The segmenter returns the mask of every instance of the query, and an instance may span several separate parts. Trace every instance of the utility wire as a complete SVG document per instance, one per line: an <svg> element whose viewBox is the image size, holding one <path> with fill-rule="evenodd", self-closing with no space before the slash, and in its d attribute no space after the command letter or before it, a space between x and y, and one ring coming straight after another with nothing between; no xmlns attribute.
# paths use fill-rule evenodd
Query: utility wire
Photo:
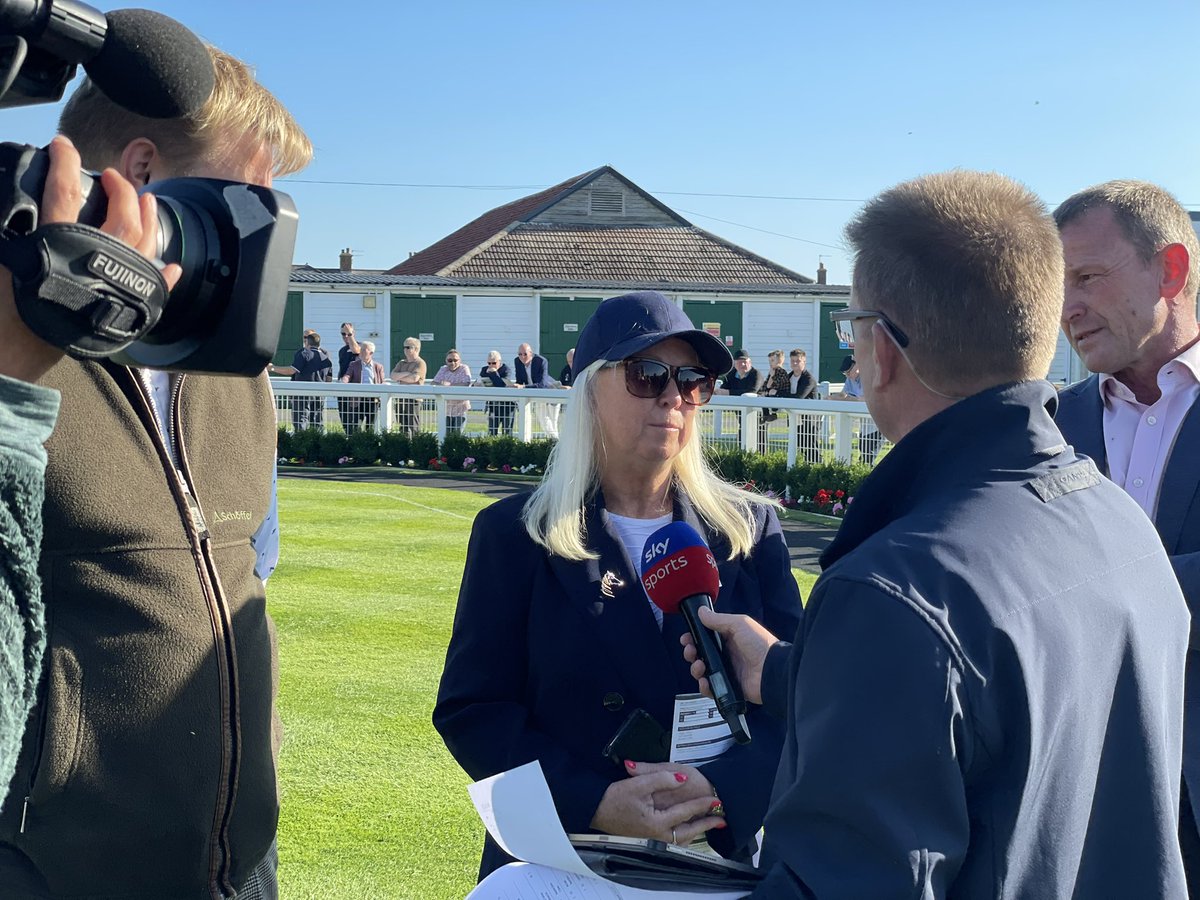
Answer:
<svg viewBox="0 0 1200 900"><path fill-rule="evenodd" d="M752 226L696 212L677 208L678 212L707 219L742 228L804 243L845 252L845 247L815 241Z"/></svg>

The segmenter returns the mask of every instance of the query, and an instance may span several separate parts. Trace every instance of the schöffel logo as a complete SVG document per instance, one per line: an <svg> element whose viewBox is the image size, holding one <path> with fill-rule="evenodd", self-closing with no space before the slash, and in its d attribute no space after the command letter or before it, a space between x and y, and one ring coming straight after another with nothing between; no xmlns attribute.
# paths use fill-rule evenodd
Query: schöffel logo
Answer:
<svg viewBox="0 0 1200 900"><path fill-rule="evenodd" d="M89 269L96 275L114 286L123 288L146 299L150 298L157 291L157 282L139 273L122 263L108 256L103 252L97 251L92 256L88 264Z"/></svg>

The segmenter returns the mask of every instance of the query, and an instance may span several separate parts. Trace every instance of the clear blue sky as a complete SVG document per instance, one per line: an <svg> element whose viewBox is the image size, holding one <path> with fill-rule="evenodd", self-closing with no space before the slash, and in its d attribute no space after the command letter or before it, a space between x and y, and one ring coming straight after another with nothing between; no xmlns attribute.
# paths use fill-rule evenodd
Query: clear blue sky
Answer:
<svg viewBox="0 0 1200 900"><path fill-rule="evenodd" d="M1187 206L1200 207L1200 125L1194 43L1200 28L1200 5L1192 0L1132 3L1114 0L1016 0L1007 4L849 0L835 3L647 0L599 2L283 2L279 0L141 0L255 66L260 80L285 102L314 141L316 157L309 169L275 186L292 194L302 215L295 261L335 267L340 248L353 247L356 266L388 268L494 206L608 163L699 226L810 276L823 255L833 283L847 283L851 264L841 247L843 226L865 199L905 177L955 167L997 170L1025 182L1052 205L1083 186L1116 177L1137 177L1163 184ZM43 144L53 132L57 106L5 112L8 139ZM827 199L761 199L688 195L728 194ZM520 186L510 190L400 185Z"/></svg>

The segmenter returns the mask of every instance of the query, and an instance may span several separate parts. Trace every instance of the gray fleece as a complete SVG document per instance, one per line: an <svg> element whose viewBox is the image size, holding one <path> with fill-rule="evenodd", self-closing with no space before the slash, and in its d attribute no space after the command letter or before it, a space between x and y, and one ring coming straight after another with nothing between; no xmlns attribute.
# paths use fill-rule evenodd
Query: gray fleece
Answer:
<svg viewBox="0 0 1200 900"><path fill-rule="evenodd" d="M47 454L42 444L49 438L57 418L60 398L57 391L0 376L0 807L4 803L13 774L26 721L34 700L46 641L44 613L37 570L42 532L42 511Z"/></svg>

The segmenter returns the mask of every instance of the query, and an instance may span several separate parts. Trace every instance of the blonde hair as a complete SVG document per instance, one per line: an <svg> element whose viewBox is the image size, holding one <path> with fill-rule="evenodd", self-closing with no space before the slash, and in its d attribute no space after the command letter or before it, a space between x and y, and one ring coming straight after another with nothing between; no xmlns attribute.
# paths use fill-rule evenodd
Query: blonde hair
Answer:
<svg viewBox="0 0 1200 900"><path fill-rule="evenodd" d="M855 255L852 284L863 307L885 312L911 340L905 354L931 387L958 395L1008 382L1044 378L1054 356L1063 301L1063 253L1056 226L1040 199L1021 184L999 174L958 170L920 177L897 185L870 201L845 229Z"/></svg>
<svg viewBox="0 0 1200 900"><path fill-rule="evenodd" d="M412 337L406 337L402 342L402 346L410 343L414 345L419 354L421 347L421 342L418 338Z"/></svg>
<svg viewBox="0 0 1200 900"><path fill-rule="evenodd" d="M208 46L216 78L211 96L196 114L172 119L154 119L141 116L115 104L87 78L69 99L60 116L59 130L73 140L87 168L98 169L117 164L127 144L142 137L152 141L163 158L184 175L203 161L222 154L250 134L271 149L274 175L278 177L298 172L311 161L313 150L310 140L280 101L255 80L253 70L240 60L216 48Z"/></svg>
<svg viewBox="0 0 1200 900"><path fill-rule="evenodd" d="M598 359L577 376L560 430L560 437L549 457L544 478L522 510L522 520L530 539L556 556L575 561L598 558L598 554L587 547L585 510L599 486L597 415L593 377L607 362ZM673 461L673 490L683 491L700 517L712 530L725 536L730 542L730 558L749 555L753 549L756 529L756 508L777 505L771 500L723 481L705 462L700 440L694 435Z"/></svg>

